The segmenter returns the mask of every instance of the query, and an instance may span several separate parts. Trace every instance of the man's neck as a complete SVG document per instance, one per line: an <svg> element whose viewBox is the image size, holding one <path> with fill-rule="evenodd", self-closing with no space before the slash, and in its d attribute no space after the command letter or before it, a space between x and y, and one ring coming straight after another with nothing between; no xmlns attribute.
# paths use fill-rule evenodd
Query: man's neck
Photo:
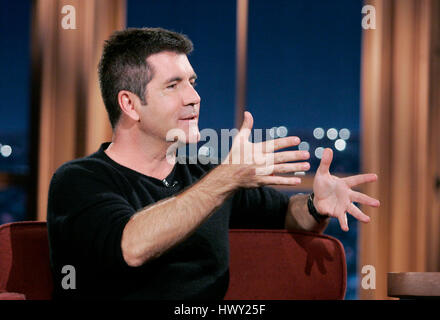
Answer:
<svg viewBox="0 0 440 320"><path fill-rule="evenodd" d="M159 141L153 137L143 136L142 138L129 135L114 135L111 143L105 151L106 155L119 164L148 176L161 180L167 177L173 169L175 161L176 151L172 151L167 157L167 151L169 152L170 144L163 141Z"/></svg>

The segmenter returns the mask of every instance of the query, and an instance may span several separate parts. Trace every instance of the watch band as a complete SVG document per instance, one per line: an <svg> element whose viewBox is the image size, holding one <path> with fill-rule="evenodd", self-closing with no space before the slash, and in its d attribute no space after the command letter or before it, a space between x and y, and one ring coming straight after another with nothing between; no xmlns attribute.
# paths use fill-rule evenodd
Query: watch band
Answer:
<svg viewBox="0 0 440 320"><path fill-rule="evenodd" d="M308 199L307 203L309 212L318 223L320 223L324 220L328 218L329 218L329 216L318 213L313 203L314 195L313 191L309 196Z"/></svg>

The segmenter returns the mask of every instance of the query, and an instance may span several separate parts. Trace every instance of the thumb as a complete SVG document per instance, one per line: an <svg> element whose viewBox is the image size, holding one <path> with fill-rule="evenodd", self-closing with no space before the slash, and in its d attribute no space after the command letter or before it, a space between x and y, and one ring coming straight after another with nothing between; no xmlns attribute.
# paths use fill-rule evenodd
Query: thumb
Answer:
<svg viewBox="0 0 440 320"><path fill-rule="evenodd" d="M318 169L318 173L323 174L328 173L330 168L331 163L333 158L333 152L331 148L326 148L323 153L321 161Z"/></svg>
<svg viewBox="0 0 440 320"><path fill-rule="evenodd" d="M240 129L240 132L246 132L246 134L249 133L248 135L249 135L251 130L252 130L253 124L253 118L250 112L246 111L244 113L244 117L242 125Z"/></svg>

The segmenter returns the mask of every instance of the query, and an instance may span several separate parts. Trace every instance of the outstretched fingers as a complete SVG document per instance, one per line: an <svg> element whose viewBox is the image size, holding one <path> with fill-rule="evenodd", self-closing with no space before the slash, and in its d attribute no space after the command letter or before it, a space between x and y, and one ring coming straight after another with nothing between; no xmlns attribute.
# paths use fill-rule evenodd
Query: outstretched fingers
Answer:
<svg viewBox="0 0 440 320"><path fill-rule="evenodd" d="M263 142L255 143L260 146L262 151L267 153L276 151L282 149L298 145L301 141L299 137L293 136L288 136L290 137L285 137L272 140L268 140Z"/></svg>
<svg viewBox="0 0 440 320"><path fill-rule="evenodd" d="M282 174L307 171L310 169L310 164L307 162L298 162L296 163L287 163L277 164L273 166L273 173L278 174Z"/></svg>
<svg viewBox="0 0 440 320"><path fill-rule="evenodd" d="M366 223L370 221L370 218L361 211L355 204L351 203L347 209L348 212L354 217L358 220Z"/></svg>
<svg viewBox="0 0 440 320"><path fill-rule="evenodd" d="M308 171L310 168L310 164L307 162L302 162L298 163L286 163L257 167L256 170L256 174L259 175L264 175L283 174L287 174L291 173Z"/></svg>
<svg viewBox="0 0 440 320"><path fill-rule="evenodd" d="M366 183L373 182L377 181L378 178L376 174L372 174L368 173L370 174L364 174L356 175L344 178L341 180L345 181L350 188L356 186L360 184Z"/></svg>
<svg viewBox="0 0 440 320"><path fill-rule="evenodd" d="M263 185L275 185L294 186L298 185L301 183L301 179L296 177L292 177L274 176L260 176L259 178L258 176L259 183Z"/></svg>
<svg viewBox="0 0 440 320"><path fill-rule="evenodd" d="M338 220L341 228L343 231L348 232L349 230L347 216L345 212L344 213L338 216Z"/></svg>
<svg viewBox="0 0 440 320"><path fill-rule="evenodd" d="M329 173L330 167L333 157L333 152L331 148L325 148L320 163L320 164L317 170L317 173L321 174L325 174Z"/></svg>
<svg viewBox="0 0 440 320"><path fill-rule="evenodd" d="M373 198L362 193L356 191L352 191L351 194L351 201L360 203L366 205L374 207L378 207L381 205L380 204L379 200Z"/></svg>
<svg viewBox="0 0 440 320"><path fill-rule="evenodd" d="M295 161L308 160L310 157L310 153L307 151L281 151L283 152L279 152L272 154L273 158L273 160L275 164L288 162Z"/></svg>

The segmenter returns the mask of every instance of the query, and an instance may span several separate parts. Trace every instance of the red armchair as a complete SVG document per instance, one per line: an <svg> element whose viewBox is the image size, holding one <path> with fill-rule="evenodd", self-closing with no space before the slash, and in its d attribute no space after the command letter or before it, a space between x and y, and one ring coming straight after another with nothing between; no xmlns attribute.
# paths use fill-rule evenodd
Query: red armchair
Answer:
<svg viewBox="0 0 440 320"><path fill-rule="evenodd" d="M46 222L30 222L20 222L5 224L0 226L0 299L8 299L18 300L22 299L37 300L44 300L51 299L52 287L52 278L49 260L49 252Z"/></svg>
<svg viewBox="0 0 440 320"><path fill-rule="evenodd" d="M230 230L230 285L225 299L246 300L261 299L344 299L346 286L346 266L344 249L338 240L329 236L302 232L289 232L282 230ZM53 287L49 261L49 253L46 222L17 222L0 226L0 300L16 300L27 299L31 300L50 299Z"/></svg>
<svg viewBox="0 0 440 320"><path fill-rule="evenodd" d="M289 232L285 230L230 230L230 284L225 299L230 300L248 299L253 300L313 300L317 299L328 300L343 299L346 291L346 268L345 251L339 240L329 236L306 232Z"/></svg>

